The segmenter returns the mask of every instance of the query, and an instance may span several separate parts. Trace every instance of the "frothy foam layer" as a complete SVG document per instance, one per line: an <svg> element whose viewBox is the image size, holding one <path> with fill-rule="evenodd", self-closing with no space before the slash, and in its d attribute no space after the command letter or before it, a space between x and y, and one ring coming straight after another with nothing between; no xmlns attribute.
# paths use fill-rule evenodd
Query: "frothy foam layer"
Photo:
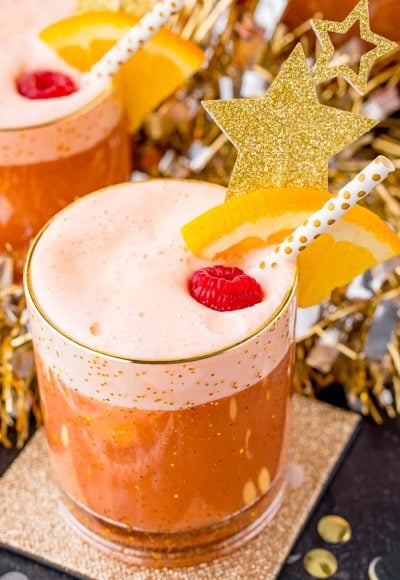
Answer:
<svg viewBox="0 0 400 580"><path fill-rule="evenodd" d="M36 126L73 113L94 99L100 92L99 86L86 87L66 97L42 100L31 100L18 94L16 82L21 75L27 72L46 69L62 72L72 77L79 86L80 73L66 64L57 54L39 39L38 34L43 28L55 21L71 16L75 10L75 0L12 0L2 3L0 15L0 129Z"/></svg>
<svg viewBox="0 0 400 580"><path fill-rule="evenodd" d="M34 249L28 274L32 294L26 289L36 350L47 378L96 400L123 407L153 410L175 410L203 404L237 393L267 377L279 364L293 344L295 301L282 302L293 283L293 267L288 263L259 279L265 294L263 302L250 308L231 312L217 312L199 304L189 294L187 284L190 273L206 263L187 253L180 234L181 226L200 213L223 201L226 191L221 187L205 183L168 180L156 180L145 183L122 184L84 198L61 213L47 228ZM92 350L80 347L55 331L48 320L66 334L90 348L129 358L125 359L103 356ZM249 271L260 255L249 255L240 266ZM274 321L253 337L247 338L274 314ZM127 359L158 359L158 363L136 362ZM194 360L190 358L217 350L217 354ZM39 315L32 301L32 295L44 316ZM184 359L171 363L164 359ZM226 349L231 344L240 341L235 347Z"/></svg>
<svg viewBox="0 0 400 580"><path fill-rule="evenodd" d="M223 202L225 190L218 186L197 182L155 180L136 184L123 184L83 199L63 212L48 228L37 244L31 266L32 285L38 303L52 323L75 340L96 350L127 358L140 359L181 359L209 353L241 340L256 331L278 308L292 283L293 275L291 267L279 268L279 275L270 270L259 280L264 290L265 298L261 303L250 308L229 312L215 312L196 302L188 293L188 278L193 271L209 263L192 256L187 250L180 233L182 225L213 206ZM255 257L250 255L236 265L248 272Z"/></svg>

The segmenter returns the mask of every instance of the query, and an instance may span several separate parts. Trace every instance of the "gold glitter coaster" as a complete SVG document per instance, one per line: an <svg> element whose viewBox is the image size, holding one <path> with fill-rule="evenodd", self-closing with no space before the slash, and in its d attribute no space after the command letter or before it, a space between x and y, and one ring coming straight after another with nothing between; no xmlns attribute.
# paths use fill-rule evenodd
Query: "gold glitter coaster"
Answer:
<svg viewBox="0 0 400 580"><path fill-rule="evenodd" d="M276 517L261 534L239 550L224 558L195 567L179 569L155 569L134 568L107 557L78 538L61 518L57 506L57 491L53 483L48 461L44 433L39 431L0 480L0 544L9 547L63 568L73 573L97 580L114 580L119 577L128 580L190 580L194 579L219 580L237 580L237 578L273 580L282 566L294 542L324 487L332 470L346 447L360 420L357 415L296 395L293 402L293 421L289 473L289 486L281 508Z"/></svg>

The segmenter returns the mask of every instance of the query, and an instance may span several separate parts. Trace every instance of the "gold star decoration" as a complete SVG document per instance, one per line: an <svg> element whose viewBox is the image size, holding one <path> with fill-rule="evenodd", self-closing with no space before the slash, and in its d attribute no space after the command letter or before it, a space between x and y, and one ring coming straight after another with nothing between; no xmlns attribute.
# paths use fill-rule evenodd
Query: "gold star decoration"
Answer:
<svg viewBox="0 0 400 580"><path fill-rule="evenodd" d="M312 69L315 75L315 80L317 84L335 77L340 76L344 77L353 87L359 94L364 94L368 80L369 74L375 60L399 46L395 43L379 35L372 32L370 28L368 6L368 0L361 0L342 22L314 19L311 20L311 25L319 40L322 48L320 55ZM360 28L360 38L376 47L363 55L360 60L358 73L345 64L335 66L330 64L335 51L335 49L328 32L344 33L348 32L352 25L359 20Z"/></svg>
<svg viewBox="0 0 400 580"><path fill-rule="evenodd" d="M307 65L300 43L294 49L264 97L260 98L204 101L203 106L239 151L229 184L227 198L242 195L260 188L294 186L328 189L328 160L373 127L377 122L358 115L320 104L316 92L314 75Z"/></svg>

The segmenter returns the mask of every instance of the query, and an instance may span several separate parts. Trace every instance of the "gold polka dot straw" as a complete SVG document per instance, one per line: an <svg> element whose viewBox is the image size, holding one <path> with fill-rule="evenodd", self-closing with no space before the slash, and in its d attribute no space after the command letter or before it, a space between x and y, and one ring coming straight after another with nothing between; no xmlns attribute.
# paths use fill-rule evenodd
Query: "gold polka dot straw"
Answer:
<svg viewBox="0 0 400 580"><path fill-rule="evenodd" d="M275 268L279 261L279 256L296 256L331 226L356 204L360 200L370 193L374 187L383 181L390 172L394 171L394 166L390 160L383 156L378 156L375 160L368 165L352 180L299 227L274 250L275 260L271 261L270 266Z"/></svg>
<svg viewBox="0 0 400 580"><path fill-rule="evenodd" d="M83 84L89 84L96 79L107 81L111 79L125 62L130 59L132 55L138 51L142 45L158 31L170 18L174 14L180 11L185 6L185 0L160 0L153 8L153 9L143 16L142 19L117 42L83 77Z"/></svg>

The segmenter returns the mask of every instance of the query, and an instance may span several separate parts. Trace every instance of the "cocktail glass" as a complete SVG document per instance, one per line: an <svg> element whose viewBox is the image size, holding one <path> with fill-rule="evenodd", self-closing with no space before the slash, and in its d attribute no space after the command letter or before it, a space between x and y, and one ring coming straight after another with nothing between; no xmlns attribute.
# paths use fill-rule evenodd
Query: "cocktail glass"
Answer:
<svg viewBox="0 0 400 580"><path fill-rule="evenodd" d="M49 319L45 305L36 299L31 277L31 266L37 246L46 232L46 227L38 236L28 255L25 272L25 288L30 314L44 419L53 470L62 493L62 510L71 526L89 542L111 555L133 564L160 565L190 565L228 553L259 532L271 519L279 507L284 492L293 360L294 329L296 305L296 277L279 307L255 332L234 344L227 344L217 351L178 360L133 360L98 351L76 341ZM55 219L62 219L63 211Z"/></svg>

